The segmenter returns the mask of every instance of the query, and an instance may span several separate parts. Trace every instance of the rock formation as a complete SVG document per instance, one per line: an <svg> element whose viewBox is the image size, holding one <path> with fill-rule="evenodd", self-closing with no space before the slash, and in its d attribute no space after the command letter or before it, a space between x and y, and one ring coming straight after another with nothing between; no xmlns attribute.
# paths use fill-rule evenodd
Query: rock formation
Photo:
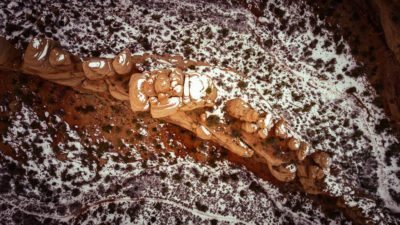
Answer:
<svg viewBox="0 0 400 225"><path fill-rule="evenodd" d="M15 69L27 74L37 75L44 79L63 85L94 92L108 92L117 100L129 102L133 112L148 111L153 118L161 118L191 131L199 138L214 141L234 153L242 157L251 157L255 154L264 159L272 175L277 179L284 182L292 181L298 176L306 192L314 194L322 193L323 187L319 183L329 170L329 163L320 164L320 157L330 158L326 153L316 152L310 155L310 145L291 136L287 123L281 118L274 118L270 112L258 112L249 105L239 98L228 100L225 107L227 114L233 118L231 123L211 124L207 122L207 117L202 109L214 106L218 94L217 89L211 78L206 75L185 71L179 68L162 69L148 72L138 73L138 69L134 68L136 63L129 50L124 50L113 59L101 58L89 58L81 60L64 50L54 41L41 38L34 38L29 44L24 54L20 66L14 66ZM2 66L6 68L12 66L18 51L5 41L3 43L5 51L3 55L10 51L9 57L3 57Z"/></svg>
<svg viewBox="0 0 400 225"><path fill-rule="evenodd" d="M184 61L180 58L174 58L170 68L145 72L135 66L138 62L142 61L147 57L160 57L147 55L141 56L132 56L129 50L124 50L113 59L101 58L79 58L62 49L56 42L41 38L34 38L29 44L23 55L5 40L0 38L0 47L5 50L0 54L0 68L17 71L37 76L55 83L91 92L107 92L118 101L129 101L132 111L136 112L143 111L149 112L153 118L159 118L184 128L194 133L197 137L215 142L237 155L249 158L255 155L262 160L276 179L282 182L298 181L304 191L310 194L316 194L331 195L325 191L326 184L324 178L330 171L330 157L328 153L312 150L309 144L295 137L284 119L273 115L269 112L256 111L248 104L239 98L232 99L224 103L226 113L229 118L225 123L211 123L204 109L214 106L218 95L217 88L212 79L206 75L185 71L189 64L198 62Z"/></svg>

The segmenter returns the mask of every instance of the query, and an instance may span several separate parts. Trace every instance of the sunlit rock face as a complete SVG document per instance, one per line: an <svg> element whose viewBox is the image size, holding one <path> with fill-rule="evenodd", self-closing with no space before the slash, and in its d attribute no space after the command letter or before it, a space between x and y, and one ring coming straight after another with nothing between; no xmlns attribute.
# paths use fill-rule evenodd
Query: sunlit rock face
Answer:
<svg viewBox="0 0 400 225"><path fill-rule="evenodd" d="M114 59L112 64L114 69L118 74L123 75L129 74L132 70L133 64L131 60L131 52L128 50L130 49L126 49L119 53L115 59Z"/></svg>
<svg viewBox="0 0 400 225"><path fill-rule="evenodd" d="M131 106L133 111L147 111L149 110L153 118L161 118L169 116L179 111L190 111L199 108L210 107L214 106L217 95L217 90L213 83L212 79L208 76L196 73L186 73L177 68L167 68L162 70L155 70L148 73L140 74L133 74L130 79L129 85Z"/></svg>

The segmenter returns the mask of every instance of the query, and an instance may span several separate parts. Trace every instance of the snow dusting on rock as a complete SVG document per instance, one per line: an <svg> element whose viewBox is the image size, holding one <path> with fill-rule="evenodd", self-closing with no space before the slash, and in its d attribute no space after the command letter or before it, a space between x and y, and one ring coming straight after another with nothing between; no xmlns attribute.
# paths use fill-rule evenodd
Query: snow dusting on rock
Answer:
<svg viewBox="0 0 400 225"><path fill-rule="evenodd" d="M399 190L399 159L393 156L400 142L385 125L386 118L383 109L373 103L377 95L352 55L348 43L323 27L324 22L314 15L311 8L303 2L267 1L259 17L235 2L183 1L98 1L94 2L76 1L64 2L42 1L4 1L0 3L0 33L23 47L36 33L60 41L62 45L75 54L91 56L113 56L126 47L135 53L179 54L188 59L205 61L215 66L192 68L198 72L207 74L215 79L221 99L241 97L260 110L272 112L287 119L295 133L312 144L313 148L333 153L333 164L338 174L326 177L330 193L345 196L346 204L363 208L366 215L377 208L388 210L388 222L399 225L393 213L400 213ZM96 224L107 221L114 223L128 221L137 224L157 223L210 224L243 224L328 224L349 223L342 215L327 217L307 199L296 193L286 197L276 187L256 177L242 168L225 161L218 162L216 168L196 163L191 159L168 156L166 161L154 160L146 161L145 168L139 157L129 164L119 160L115 152L99 152L95 142L92 147L81 143L80 134L54 114L42 120L26 105L10 119L11 124L1 140L13 148L25 163L20 165L11 157L1 156L1 183L5 183L0 195L0 221L19 223L22 214L33 221ZM55 147L49 129L63 129L66 133L65 141ZM379 201L353 197L353 189L363 191ZM208 112L223 118L222 104ZM145 69L168 67L167 63L154 65L149 61ZM100 167L97 161L91 159L90 153L107 162ZM223 182L218 178L224 173L230 178ZM248 7L260 4L256 1L247 1ZM0 112L7 111L7 105L0 105ZM19 171L17 176L10 177L11 171ZM146 136L146 129L139 132Z"/></svg>

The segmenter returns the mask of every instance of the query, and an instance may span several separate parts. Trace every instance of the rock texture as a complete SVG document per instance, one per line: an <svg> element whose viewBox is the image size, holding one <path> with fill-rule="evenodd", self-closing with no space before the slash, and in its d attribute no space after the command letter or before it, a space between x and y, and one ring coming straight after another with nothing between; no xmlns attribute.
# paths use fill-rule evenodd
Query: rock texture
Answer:
<svg viewBox="0 0 400 225"><path fill-rule="evenodd" d="M234 97L243 96L243 89L248 94L245 100L258 110L280 107L277 112L284 113L285 117L302 137L310 137L309 142L322 150L331 150L335 155L331 163L341 168L339 176L348 178L351 185L375 196L377 200L371 202L349 196L344 203L366 207L363 213L374 217L377 208L385 209L385 224L400 224L397 216L400 211L398 166L399 162L398 140L393 137L389 122L382 108L396 98L395 94L384 96L386 85L394 85L396 59L387 46L382 32L369 22L367 11L352 6L353 0L331 0L341 4L321 17L302 1L266 1L257 8L258 1L246 1L245 9L234 4L219 4L208 1L171 1L171 5L159 0L81 3L77 1L55 4L45 0L38 2L0 1L0 33L25 49L27 41L37 34L61 41L68 51L88 57L104 57L127 48L132 52L182 55L193 60L206 60L222 68L215 69L205 66L193 67L192 70L212 76L222 88L221 93ZM1 154L15 153L30 162L25 165L7 157L0 157L2 192L1 221L7 224L22 224L24 219L52 218L52 224L113 223L124 222L137 224L143 221L155 224L175 223L188 224L223 224L236 219L237 223L264 224L350 224L349 220L340 213L323 214L314 204L310 205L307 196L282 194L291 186L275 187L267 168L254 166L254 161L245 165L266 181L253 180L251 173L242 168L222 167L226 162L246 159L216 151L205 152L203 144L191 151L183 150L185 146L175 141L181 130L165 135L166 124L155 128L147 124L143 113L132 113L128 106L121 109L108 101L92 103L99 99L89 95L77 95L69 89L61 89L46 82L42 85L32 84L32 88L27 87L34 79L21 78L14 81L6 73L0 84L8 81L15 91L1 87L0 111L6 112L0 117L3 141L14 147ZM189 152L207 157L208 167L189 162L189 157L177 158L178 164L170 166L175 160L153 152L164 147L177 150L176 155ZM156 60L150 60L137 65L145 71L160 69ZM248 75L247 79L238 79L224 68L229 67ZM98 143L85 136L92 133L103 133L107 136ZM59 113L49 110L52 102L60 101L65 96L71 96L53 107L58 110L69 107ZM75 130L68 143L59 139L71 129ZM108 151L108 139L114 140L117 134L121 135L113 144L114 148ZM188 135L183 139L193 147L189 132L181 132ZM34 99L37 88L42 92L43 99ZM347 190L335 185L332 190L339 193ZM224 118L216 114L210 122L216 122ZM137 156L138 151L148 156L148 161ZM59 131L50 138L47 129ZM88 102L76 101L76 96L80 96ZM81 117L84 124L74 123ZM88 82L88 86L95 87L96 83ZM330 200L325 206L335 206ZM44 110L42 102L49 103ZM64 121L71 125L67 130ZM346 23L335 22L336 18ZM89 209L79 214L80 209ZM83 115L76 110L88 113ZM123 154L117 151L124 148ZM218 161L215 156L223 158Z"/></svg>
<svg viewBox="0 0 400 225"><path fill-rule="evenodd" d="M377 13L379 17L380 23L383 29L385 35L385 39L388 46L394 53L399 63L400 63L400 1L392 0L373 0L372 2L373 6Z"/></svg>
<svg viewBox="0 0 400 225"><path fill-rule="evenodd" d="M306 160L307 156L311 155L308 143L301 141L299 148L288 148L288 139L294 138L287 122L282 118L273 117L271 112L258 112L249 104L240 98L236 98L226 101L226 110L228 115L236 119L239 126L235 128L235 123L215 124L211 126L204 109L213 107L218 96L217 89L219 88L209 76L200 73L186 72L187 68L183 70L171 67L167 69L155 70L143 73L135 73L131 75L129 70L124 73L130 76L129 83L125 87L128 91L124 90L124 84L120 87L126 94L127 99L130 103L132 111L137 112L150 111L152 117L165 120L193 132L198 137L205 140L210 140L222 146L241 157L252 157L255 151L264 160L272 175L278 180L284 182L293 181L296 177L297 168L303 167L308 173L299 174L299 178L305 192L311 194L324 194L326 190L323 179L330 169L327 163L323 165L315 157L320 158L321 154L329 161L329 154L316 151ZM108 80L116 76L115 67L120 68L126 64L126 60L119 60L121 53L113 59L109 58L89 58L75 63L70 60L71 56L76 57L58 47L58 43L49 39L34 37L25 51L20 68L11 67L6 69L11 70L15 69L19 72L34 75L59 84L76 88L81 88L96 92L107 91L107 85L103 89L104 84L111 84L115 79ZM0 48L5 49L4 55L14 56L18 50L13 48L7 43L1 43ZM264 141L266 138L279 139L282 143L275 146ZM126 57L133 66L138 64L129 53ZM0 63L0 68L13 64L12 60ZM172 66L174 57L163 57ZM242 129L245 133L239 137L235 134L240 133ZM258 130L259 136L250 135ZM266 114L264 119L259 117ZM114 82L113 88L118 85ZM122 100L117 96L116 100ZM253 125L254 129L248 129ZM84 81L89 84L83 85ZM158 58L163 56L152 56ZM195 64L206 64L200 62ZM318 176L314 175L318 172Z"/></svg>

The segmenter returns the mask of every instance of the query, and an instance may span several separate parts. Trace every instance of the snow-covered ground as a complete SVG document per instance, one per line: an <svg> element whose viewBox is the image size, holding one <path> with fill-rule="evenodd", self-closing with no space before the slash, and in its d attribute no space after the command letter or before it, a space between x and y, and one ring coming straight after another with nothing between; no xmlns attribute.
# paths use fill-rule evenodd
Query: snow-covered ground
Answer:
<svg viewBox="0 0 400 225"><path fill-rule="evenodd" d="M38 223L99 224L106 221L116 223L146 224L150 221L158 224L173 223L194 224L223 223L250 224L285 224L291 221L304 224L332 222L337 223L345 219L340 216L327 220L320 209L312 205L312 201L301 197L298 193L293 193L288 196L283 196L276 187L255 176L241 167L225 161L218 161L215 166L200 164L189 158L180 158L172 154L157 157L146 161L145 167L137 149L131 148L136 160L127 163L123 161L124 157L110 150L100 154L98 143L85 144L78 133L57 115L40 116L29 106L22 104L21 110L10 118L10 125L7 132L3 137L3 141L18 151L17 155L23 154L26 163L21 165L9 156L4 156L0 162L3 168L0 174L2 185L0 221L5 224L19 223L28 221L32 224ZM51 130L62 130L66 138L56 148L50 148L56 135ZM100 168L91 154L106 161ZM55 156L61 153L67 154L67 159L61 161ZM89 152L89 147L95 150Z"/></svg>
<svg viewBox="0 0 400 225"><path fill-rule="evenodd" d="M322 28L317 32L312 32L323 23L312 13L310 8L301 2L287 6L283 1L268 1L262 16L258 18L242 7L229 2L185 1L168 1L154 0L131 2L127 1L94 3L75 1L68 3L12 1L0 3L0 33L22 45L37 33L58 40L70 51L79 55L112 56L127 46L137 55L146 52L180 54L186 58L210 62L216 66L211 69L201 68L196 69L213 76L226 95L248 98L255 107L272 111L290 120L293 131L313 144L313 149L320 149L334 153L334 163L340 172L337 180L328 176L329 183L340 183L345 178L347 185L363 191L380 200L368 203L366 207L385 207L395 213L400 213L399 196L399 160L386 153L399 144L398 140L387 130L376 129L385 117L382 109L373 104L376 93L363 75L352 76L359 66L351 54L347 43L342 39L335 41L332 33ZM301 197L283 198L279 190L255 177L243 169L224 161L217 164L215 168L197 164L188 158L178 158L174 165L164 165L155 160L154 167L139 170L137 165L117 163L120 170L114 170L116 163L111 160L99 172L101 179L82 188L79 195L71 197L69 191L62 194L59 204L40 206L48 208L47 214L40 218L59 216L61 220L83 220L88 222L100 214L107 220L119 219L127 222L127 216L134 214L132 221L164 221L172 213L180 212L181 218L171 217L170 223L180 220L185 224L197 224L210 219L228 223L234 219L243 223L279 223L286 224L291 220L299 224L321 223L326 224L328 219L306 199ZM40 135L44 141L38 148L43 150L44 163L32 159L24 169L37 172L39 183L53 179L55 184L54 188L62 188L66 181L56 180L60 175L42 173L52 165L52 150L47 143L46 133L29 130L19 139L15 137L20 121L36 114L26 106L19 114L12 118L13 125L3 137L4 142L13 143L18 150L23 142ZM41 191L32 189L32 195L16 196L9 193L0 196L7 205L0 215L10 221L14 210L19 209L25 213L34 215ZM79 182L92 180L97 166L82 166L80 157L84 150L80 146L79 135L72 135L76 153L70 151L66 165L57 165L57 174L64 170L81 175ZM73 211L55 212L59 205L90 204L111 198L117 199L111 210L108 201L88 207L89 216L79 217L73 216ZM133 182L114 195L95 195L102 186L107 175L115 178L115 182ZM178 171L191 182L191 187L177 182L171 177L167 177L160 186L160 170L172 175ZM233 183L212 182L214 176L219 176L220 172L237 173L239 179ZM246 75L246 80L228 73L224 67L230 67ZM208 177L208 182L203 183L193 178L193 170ZM338 185L332 185L332 193L352 195ZM247 190L253 182L263 188L261 194ZM349 199L347 203L365 205L363 200ZM207 203L207 214L200 210L202 200ZM337 222L345 219L340 215L332 219ZM120 211L128 213L104 213L108 210ZM123 168L137 168L127 173ZM246 190L246 196L241 196L242 190ZM168 190L162 195L164 186ZM47 125L40 123L44 130Z"/></svg>

